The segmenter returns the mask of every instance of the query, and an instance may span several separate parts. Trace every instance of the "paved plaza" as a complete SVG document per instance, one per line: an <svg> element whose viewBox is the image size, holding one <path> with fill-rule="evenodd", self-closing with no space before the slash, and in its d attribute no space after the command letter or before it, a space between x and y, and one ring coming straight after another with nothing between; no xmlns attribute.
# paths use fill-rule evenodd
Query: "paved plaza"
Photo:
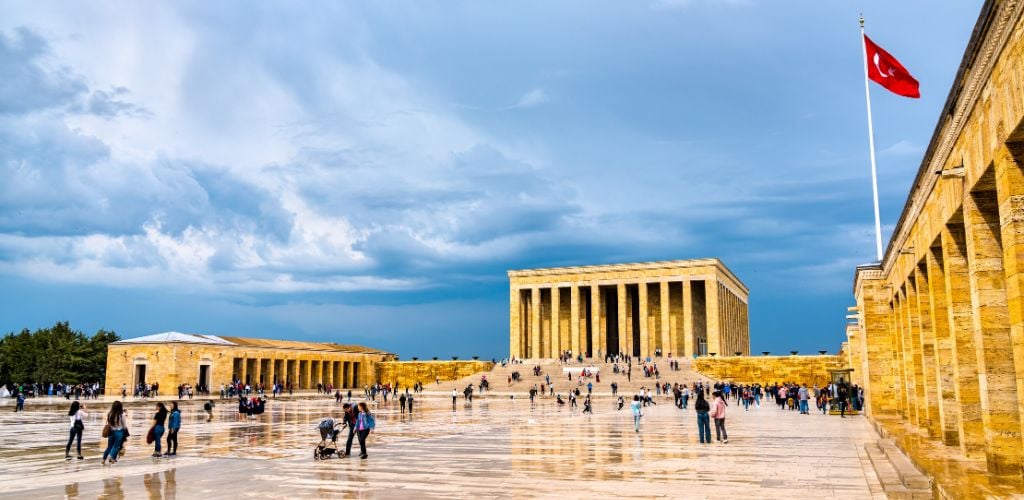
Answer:
<svg viewBox="0 0 1024 500"><path fill-rule="evenodd" d="M450 398L418 397L415 415L400 415L397 404L377 405L378 432L370 437L369 460L350 458L315 462L311 452L319 439L315 425L324 416L341 412L332 399L271 401L265 414L252 420L237 416L233 403L218 404L213 421L208 423L198 400L184 407L178 458L152 459L143 438L150 409L131 408L133 423L126 456L115 466L100 466L102 415L92 412L86 426L85 460L66 462L63 458L67 421L61 412L40 410L17 414L4 410L0 418L0 498L202 498L365 497L380 498L565 497L659 496L676 498L883 497L879 483L862 447L878 437L864 417L841 418L779 410L772 405L744 412L741 407L729 406L729 444L698 445L693 410L677 410L668 399L658 399L659 405L646 408L640 433L634 433L628 407L615 412L612 399L597 399L592 417L545 399L532 404L526 399L478 398L470 406L461 399L453 412Z"/></svg>

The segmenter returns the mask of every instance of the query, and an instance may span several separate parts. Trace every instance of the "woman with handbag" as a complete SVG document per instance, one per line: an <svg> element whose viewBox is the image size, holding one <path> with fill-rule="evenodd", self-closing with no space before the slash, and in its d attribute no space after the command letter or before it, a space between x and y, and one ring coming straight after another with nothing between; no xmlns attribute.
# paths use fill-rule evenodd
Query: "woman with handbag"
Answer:
<svg viewBox="0 0 1024 500"><path fill-rule="evenodd" d="M109 456L110 464L116 463L123 442L127 434L128 424L127 416L123 409L122 403L118 400L113 403L111 409L107 415L106 423L103 430L103 436L107 438L107 447L104 452L102 464L106 465Z"/></svg>
<svg viewBox="0 0 1024 500"><path fill-rule="evenodd" d="M81 443L84 427L83 419L88 416L84 405L80 405L79 401L74 401L71 406L68 413L70 423L69 438L66 447L66 460L71 460L70 451L72 443L77 437L77 456L78 460L82 460Z"/></svg>

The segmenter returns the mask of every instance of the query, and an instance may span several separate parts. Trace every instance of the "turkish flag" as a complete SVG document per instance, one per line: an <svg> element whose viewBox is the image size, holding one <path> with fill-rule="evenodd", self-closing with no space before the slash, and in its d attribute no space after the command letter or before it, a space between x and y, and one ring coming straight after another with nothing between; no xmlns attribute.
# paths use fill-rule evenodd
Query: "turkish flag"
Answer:
<svg viewBox="0 0 1024 500"><path fill-rule="evenodd" d="M919 83L899 61L864 35L864 41L867 58L866 64L869 78L894 93L903 96L913 98L920 98Z"/></svg>

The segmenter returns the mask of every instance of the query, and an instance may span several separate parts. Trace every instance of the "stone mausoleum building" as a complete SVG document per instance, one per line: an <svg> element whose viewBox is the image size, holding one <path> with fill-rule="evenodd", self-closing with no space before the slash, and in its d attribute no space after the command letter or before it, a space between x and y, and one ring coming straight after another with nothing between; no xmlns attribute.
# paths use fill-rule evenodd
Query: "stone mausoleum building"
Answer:
<svg viewBox="0 0 1024 500"><path fill-rule="evenodd" d="M864 384L868 415L898 437L907 435L910 455L938 478L939 484L955 484L974 470L986 471L988 478L1009 478L1019 482L1024 466L1024 2L986 0L882 262L857 267L854 284L856 327L848 329L854 380ZM981 489L972 496L1002 495ZM986 488L980 479L972 486ZM949 457L937 463L935 456Z"/></svg>
<svg viewBox="0 0 1024 500"><path fill-rule="evenodd" d="M263 383L268 387L275 382L292 383L297 390L315 388L318 383L331 384L338 388L360 387L375 380L376 364L397 358L394 354L362 346L282 340L276 340L167 332L113 342L108 347L105 389L108 394L119 394L123 383L130 389L139 383L158 383L166 394L184 382L196 387L208 386L211 392L219 390L219 386L237 380L252 384Z"/></svg>
<svg viewBox="0 0 1024 500"><path fill-rule="evenodd" d="M717 258L508 271L510 286L510 355L515 358L555 358L565 351L592 357L623 353L633 356L661 356L749 355L748 288Z"/></svg>

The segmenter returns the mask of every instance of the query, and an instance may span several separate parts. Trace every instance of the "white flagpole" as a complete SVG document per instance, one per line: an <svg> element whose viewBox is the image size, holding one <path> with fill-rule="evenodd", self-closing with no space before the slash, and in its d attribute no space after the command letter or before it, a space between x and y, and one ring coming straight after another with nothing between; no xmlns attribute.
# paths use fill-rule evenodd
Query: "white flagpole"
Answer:
<svg viewBox="0 0 1024 500"><path fill-rule="evenodd" d="M876 246L877 259L880 263L883 258L878 192L877 181L877 173L875 155L875 149L873 132L868 72L866 44L864 36L864 19L862 15L860 18L860 30L863 55L865 79L865 94L866 98L871 169L874 207Z"/></svg>

